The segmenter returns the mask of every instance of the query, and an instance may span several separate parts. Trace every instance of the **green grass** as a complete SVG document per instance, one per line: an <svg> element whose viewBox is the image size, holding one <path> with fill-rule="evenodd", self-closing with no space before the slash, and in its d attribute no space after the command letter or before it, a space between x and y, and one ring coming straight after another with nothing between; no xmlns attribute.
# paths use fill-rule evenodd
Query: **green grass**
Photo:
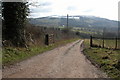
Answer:
<svg viewBox="0 0 120 80"><path fill-rule="evenodd" d="M43 53L43 52L51 50L55 48L64 44L66 44L77 40L79 39L69 39L71 40L66 40L58 42L54 44L52 44L48 46L37 46L29 47L28 49L24 48L19 48L7 47L2 49L3 56L2 57L2 61L3 65L10 66L8 65L13 64L21 61L29 58L36 55Z"/></svg>
<svg viewBox="0 0 120 80"><path fill-rule="evenodd" d="M93 63L98 65L100 68L102 70L107 73L108 76L112 78L116 78L120 77L120 63L118 63L120 59L120 50L110 50L102 48L90 48L89 45L89 40L86 39L84 44L85 44L84 54L89 58L87 59L90 59Z"/></svg>
<svg viewBox="0 0 120 80"><path fill-rule="evenodd" d="M104 40L104 47L106 48L110 48L114 49L116 45L116 41L117 40ZM101 39L93 39L93 44L98 45L100 45L102 48L103 44L103 40ZM118 49L120 49L120 44L119 46L120 41L120 39L117 43L118 43L117 48Z"/></svg>
<svg viewBox="0 0 120 80"><path fill-rule="evenodd" d="M88 28L85 28L75 27L74 26L73 31L82 33L86 34L90 34L92 35L99 34L97 33L101 34L101 30L92 29Z"/></svg>
<svg viewBox="0 0 120 80"><path fill-rule="evenodd" d="M118 40L118 47L120 50L120 40Z"/></svg>

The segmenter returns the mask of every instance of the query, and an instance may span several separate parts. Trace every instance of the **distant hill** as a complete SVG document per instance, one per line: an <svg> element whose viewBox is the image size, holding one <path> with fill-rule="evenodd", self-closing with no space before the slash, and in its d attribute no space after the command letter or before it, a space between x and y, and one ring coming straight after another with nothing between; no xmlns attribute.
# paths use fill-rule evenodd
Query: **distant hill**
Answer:
<svg viewBox="0 0 120 80"><path fill-rule="evenodd" d="M117 28L118 25L116 24L119 22L116 21L103 18L96 17L92 16L69 16L69 26L74 27L79 27L94 28L99 28L97 29L101 28L105 28L104 27L108 28L112 28L113 29ZM66 16L56 16L58 17L51 16L47 16L49 17L34 18L29 18L30 23L38 26L40 25L41 26L53 27L66 26L67 21Z"/></svg>

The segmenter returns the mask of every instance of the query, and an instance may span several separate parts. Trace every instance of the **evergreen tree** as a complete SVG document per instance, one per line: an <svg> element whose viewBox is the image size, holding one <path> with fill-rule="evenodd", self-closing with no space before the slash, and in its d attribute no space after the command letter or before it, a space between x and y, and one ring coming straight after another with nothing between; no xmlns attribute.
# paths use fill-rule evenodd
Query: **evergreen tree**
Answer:
<svg viewBox="0 0 120 80"><path fill-rule="evenodd" d="M21 47L25 47L26 43L24 35L25 23L26 25L27 17L29 12L29 8L28 7L27 2L2 2L2 9L3 25L3 39L5 40L9 40L14 46Z"/></svg>

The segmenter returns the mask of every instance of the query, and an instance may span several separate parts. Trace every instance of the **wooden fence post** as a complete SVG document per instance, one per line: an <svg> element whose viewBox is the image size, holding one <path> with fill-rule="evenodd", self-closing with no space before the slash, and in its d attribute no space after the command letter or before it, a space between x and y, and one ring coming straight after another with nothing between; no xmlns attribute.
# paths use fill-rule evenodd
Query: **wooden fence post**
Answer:
<svg viewBox="0 0 120 80"><path fill-rule="evenodd" d="M53 35L53 43L55 43L54 34Z"/></svg>
<svg viewBox="0 0 120 80"><path fill-rule="evenodd" d="M117 49L117 36L115 39L115 49Z"/></svg>
<svg viewBox="0 0 120 80"><path fill-rule="evenodd" d="M45 45L49 45L49 35L47 33L45 36Z"/></svg>
<svg viewBox="0 0 120 80"><path fill-rule="evenodd" d="M103 38L103 49L104 47L104 36Z"/></svg>
<svg viewBox="0 0 120 80"><path fill-rule="evenodd" d="M92 42L92 36L90 36L90 47L93 47Z"/></svg>

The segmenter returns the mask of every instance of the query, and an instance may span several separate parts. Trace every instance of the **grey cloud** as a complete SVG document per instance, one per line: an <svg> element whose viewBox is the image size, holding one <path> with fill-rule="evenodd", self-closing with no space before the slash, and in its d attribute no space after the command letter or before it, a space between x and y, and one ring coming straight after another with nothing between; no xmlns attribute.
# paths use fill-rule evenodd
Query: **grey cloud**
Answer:
<svg viewBox="0 0 120 80"><path fill-rule="evenodd" d="M52 8L48 7L53 3L49 2L43 2L41 3L39 2L34 3L38 6L33 6L35 7L30 9L31 11L29 12L34 13L40 13L38 12L45 13L53 11L52 10Z"/></svg>
<svg viewBox="0 0 120 80"><path fill-rule="evenodd" d="M42 6L49 6L53 4L50 2L45 2L40 4Z"/></svg>
<svg viewBox="0 0 120 80"><path fill-rule="evenodd" d="M31 13L40 13L38 12L44 13L51 12L53 10L50 8L36 8L38 9L33 9L32 8Z"/></svg>
<svg viewBox="0 0 120 80"><path fill-rule="evenodd" d="M35 7L48 6L52 5L52 3L50 2L41 2L43 3L39 2L32 2L28 4Z"/></svg>
<svg viewBox="0 0 120 80"><path fill-rule="evenodd" d="M86 13L90 12L93 12L93 9L89 9L82 12L88 12Z"/></svg>
<svg viewBox="0 0 120 80"><path fill-rule="evenodd" d="M66 10L72 10L70 11L74 10L78 9L74 6L70 6L66 8L68 9Z"/></svg>

